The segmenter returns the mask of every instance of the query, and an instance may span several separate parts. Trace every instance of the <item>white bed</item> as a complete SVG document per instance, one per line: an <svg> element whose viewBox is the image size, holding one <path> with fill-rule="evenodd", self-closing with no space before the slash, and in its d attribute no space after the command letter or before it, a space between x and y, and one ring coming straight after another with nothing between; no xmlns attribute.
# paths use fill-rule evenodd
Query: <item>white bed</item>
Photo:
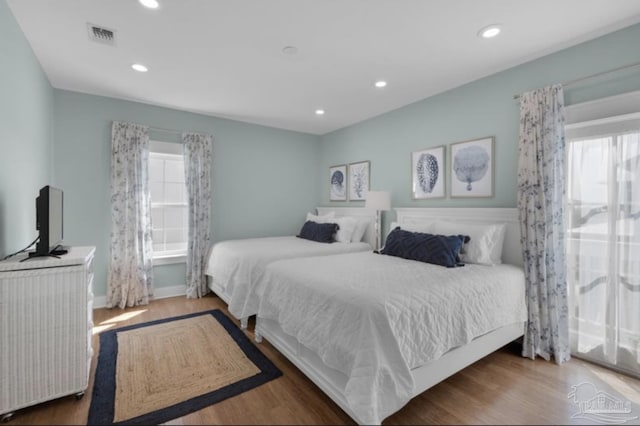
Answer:
<svg viewBox="0 0 640 426"><path fill-rule="evenodd" d="M468 264L464 267L449 269L443 267L370 252L325 257L282 260L270 264L258 289L260 299L256 327L256 340L260 341L263 336L310 378L348 414L360 424L378 424L405 405L410 399L449 376L522 335L526 318L523 277L516 209L396 209L399 225L420 225L438 220L478 223L507 223L501 265L492 266Z"/></svg>
<svg viewBox="0 0 640 426"><path fill-rule="evenodd" d="M255 284L263 277L265 266L274 261L300 257L321 256L373 250L375 242L375 211L370 209L341 207L334 208L324 207L317 207L318 215L326 215L332 211L336 218L347 216L370 220L362 242L344 243L321 243L291 236L238 239L218 242L212 247L207 264L208 287L227 303L229 312L241 321L241 327L246 328L249 317L257 313L258 301L255 291Z"/></svg>

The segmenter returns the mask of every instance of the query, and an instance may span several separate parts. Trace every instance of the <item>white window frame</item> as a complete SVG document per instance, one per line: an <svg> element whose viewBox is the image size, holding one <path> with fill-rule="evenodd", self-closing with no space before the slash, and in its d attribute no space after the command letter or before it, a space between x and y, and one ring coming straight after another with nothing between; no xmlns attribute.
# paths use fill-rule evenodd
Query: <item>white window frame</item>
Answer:
<svg viewBox="0 0 640 426"><path fill-rule="evenodd" d="M150 159L154 158L175 160L178 156L184 161L184 156L181 144L156 141L150 141L149 149L150 153ZM169 250L153 253L153 262L154 266L172 264L186 263L187 247L183 250ZM151 199L151 208L164 207L187 207L187 203L178 203L174 204L168 203L155 203Z"/></svg>

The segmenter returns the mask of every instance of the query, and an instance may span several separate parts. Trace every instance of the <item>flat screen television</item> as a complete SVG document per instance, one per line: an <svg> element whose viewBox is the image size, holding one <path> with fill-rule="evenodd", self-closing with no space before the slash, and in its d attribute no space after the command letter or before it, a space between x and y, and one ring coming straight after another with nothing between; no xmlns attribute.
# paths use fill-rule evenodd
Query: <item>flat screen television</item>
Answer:
<svg viewBox="0 0 640 426"><path fill-rule="evenodd" d="M62 254L56 252L63 240L64 233L63 222L63 190L48 185L40 189L38 197L36 199L36 228L39 232L39 236L34 255L37 256L47 256L53 254Z"/></svg>

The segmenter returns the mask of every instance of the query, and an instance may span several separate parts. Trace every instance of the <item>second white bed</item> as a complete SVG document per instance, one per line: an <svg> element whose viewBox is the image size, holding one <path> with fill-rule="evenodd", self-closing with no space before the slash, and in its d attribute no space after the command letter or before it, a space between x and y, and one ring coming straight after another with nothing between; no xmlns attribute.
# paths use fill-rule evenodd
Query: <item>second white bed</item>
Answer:
<svg viewBox="0 0 640 426"><path fill-rule="evenodd" d="M491 266L471 264L456 269L367 252L332 256L276 261L267 266L264 277L258 288L260 302L256 325L256 339L266 338L299 368L356 421L361 424L377 424L403 406L413 397L452 374L522 335L526 318L524 275L521 266L505 263ZM518 232L514 209L477 210L463 212L446 210L447 216L470 217L473 223L492 222L503 216L508 222L503 259L517 264ZM399 223L411 223L414 218L419 222L423 216L428 220L443 212L424 209L418 213L402 214Z"/></svg>
<svg viewBox="0 0 640 426"><path fill-rule="evenodd" d="M412 397L414 386L411 370L437 359L453 348L467 344L475 338L504 326L525 321L524 282L522 269L512 265L468 265L455 269L367 252L344 255L295 259L275 262L267 266L263 284L259 287L260 306L258 312L259 321L274 319L286 334L293 337L302 345L316 353L324 364L346 375L345 396L349 406L358 420L366 424L376 424L401 407ZM260 333L260 321L256 330Z"/></svg>

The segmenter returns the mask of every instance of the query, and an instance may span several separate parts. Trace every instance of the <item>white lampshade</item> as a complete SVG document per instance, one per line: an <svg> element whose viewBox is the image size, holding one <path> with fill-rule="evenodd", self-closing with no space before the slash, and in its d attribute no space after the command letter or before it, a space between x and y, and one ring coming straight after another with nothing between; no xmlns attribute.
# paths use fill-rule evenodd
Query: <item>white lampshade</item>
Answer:
<svg viewBox="0 0 640 426"><path fill-rule="evenodd" d="M383 211L390 210L391 206L390 201L390 193L386 191L368 191L366 198L365 208L369 208L375 210Z"/></svg>

